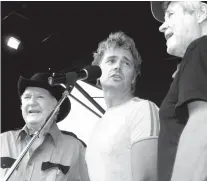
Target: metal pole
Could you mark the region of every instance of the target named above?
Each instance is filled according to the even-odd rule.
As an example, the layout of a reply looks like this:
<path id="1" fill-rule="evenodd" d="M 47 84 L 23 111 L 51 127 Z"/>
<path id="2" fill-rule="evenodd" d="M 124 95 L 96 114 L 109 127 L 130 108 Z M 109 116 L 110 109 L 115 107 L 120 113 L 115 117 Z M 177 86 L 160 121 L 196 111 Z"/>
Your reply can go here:
<path id="1" fill-rule="evenodd" d="M 76 82 L 75 87 L 90 101 L 103 115 L 105 112 L 105 111 L 91 96 L 77 83 Z"/>

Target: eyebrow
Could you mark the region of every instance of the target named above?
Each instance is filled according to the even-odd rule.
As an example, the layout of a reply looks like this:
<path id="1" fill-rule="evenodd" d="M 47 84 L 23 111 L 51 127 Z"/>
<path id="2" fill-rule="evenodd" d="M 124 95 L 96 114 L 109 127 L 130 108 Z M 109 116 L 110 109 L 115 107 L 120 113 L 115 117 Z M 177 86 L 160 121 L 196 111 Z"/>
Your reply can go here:
<path id="1" fill-rule="evenodd" d="M 164 18 L 165 19 L 166 19 L 166 15 L 167 16 L 173 11 L 168 9 L 165 11 Z"/>
<path id="2" fill-rule="evenodd" d="M 118 57 L 116 56 L 111 56 L 107 57 L 107 59 L 116 58 Z M 122 57 L 129 62 L 132 62 L 125 56 Z"/>
<path id="3" fill-rule="evenodd" d="M 108 57 L 106 58 L 108 59 L 117 58 L 117 56 L 110 56 Z"/>
<path id="4" fill-rule="evenodd" d="M 174 10 L 170 9 L 167 9 L 166 11 L 165 9 L 165 14 L 168 13 L 168 14 Z"/>
<path id="5" fill-rule="evenodd" d="M 27 93 L 23 93 L 21 97 L 26 96 L 32 96 L 32 93 L 25 92 Z M 39 93 L 34 94 L 37 96 L 42 95 L 46 95 L 46 94 L 38 92 Z"/>
<path id="6" fill-rule="evenodd" d="M 20 98 L 21 99 L 22 99 L 27 96 L 31 96 L 31 94 L 27 93 L 23 93 Z"/>
<path id="7" fill-rule="evenodd" d="M 22 96 L 26 96 L 31 95 L 30 93 L 23 93 Z"/>
<path id="8" fill-rule="evenodd" d="M 131 63 L 132 61 L 126 57 L 124 55 L 124 59 Z"/>

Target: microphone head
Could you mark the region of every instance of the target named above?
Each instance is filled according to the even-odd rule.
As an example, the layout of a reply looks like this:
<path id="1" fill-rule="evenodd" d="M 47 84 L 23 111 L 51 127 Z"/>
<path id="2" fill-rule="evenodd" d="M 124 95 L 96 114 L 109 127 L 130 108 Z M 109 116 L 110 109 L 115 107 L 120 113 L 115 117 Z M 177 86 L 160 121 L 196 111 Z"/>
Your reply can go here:
<path id="1" fill-rule="evenodd" d="M 95 65 L 91 66 L 87 66 L 83 69 L 86 73 L 87 74 L 87 78 L 86 79 L 90 81 L 90 80 L 94 80 L 99 78 L 100 76 L 101 78 L 102 73 L 101 68 L 98 66 Z"/>

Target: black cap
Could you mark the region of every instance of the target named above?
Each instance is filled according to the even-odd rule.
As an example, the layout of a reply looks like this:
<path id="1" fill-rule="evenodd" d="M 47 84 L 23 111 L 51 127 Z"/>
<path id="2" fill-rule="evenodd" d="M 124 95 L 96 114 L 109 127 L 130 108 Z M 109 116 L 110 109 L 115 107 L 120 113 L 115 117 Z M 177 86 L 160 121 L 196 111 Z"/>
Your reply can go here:
<path id="1" fill-rule="evenodd" d="M 164 17 L 165 13 L 163 8 L 162 7 L 162 6 L 164 2 L 165 1 L 151 1 L 150 3 L 151 7 L 151 11 L 153 15 L 154 18 L 158 21 L 162 23 L 164 22 Z"/>
<path id="2" fill-rule="evenodd" d="M 154 18 L 158 21 L 162 23 L 164 22 L 164 18 L 165 14 L 163 7 L 163 3 L 165 2 L 169 2 L 169 3 L 172 1 L 151 1 L 150 3 L 151 7 L 151 11 L 153 15 Z M 207 3 L 207 1 L 202 1 L 200 2 Z"/>

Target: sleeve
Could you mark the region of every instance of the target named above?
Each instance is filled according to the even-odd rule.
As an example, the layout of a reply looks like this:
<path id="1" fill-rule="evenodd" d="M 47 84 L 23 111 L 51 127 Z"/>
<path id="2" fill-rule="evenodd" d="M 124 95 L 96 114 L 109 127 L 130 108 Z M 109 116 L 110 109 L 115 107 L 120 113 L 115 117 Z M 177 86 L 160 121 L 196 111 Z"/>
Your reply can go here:
<path id="1" fill-rule="evenodd" d="M 81 181 L 89 181 L 89 178 L 87 166 L 85 158 L 85 153 L 86 149 L 81 143 L 80 149 L 79 162 L 80 166 L 79 167 L 80 169 Z"/>
<path id="2" fill-rule="evenodd" d="M 188 113 L 187 104 L 190 102 L 197 100 L 207 101 L 207 35 L 205 38 L 201 39 L 193 50 L 189 54 L 187 57 L 185 64 L 181 68 L 180 76 L 178 86 L 178 101 L 176 105 L 176 114 L 180 120 L 184 119 L 187 121 L 188 117 Z"/>
<path id="3" fill-rule="evenodd" d="M 135 108 L 132 113 L 130 117 L 130 129 L 131 145 L 135 143 L 136 142 L 153 137 L 158 137 L 159 133 L 160 126 L 159 123 L 159 116 L 158 111 L 159 113 L 159 108 L 153 103 L 149 101 L 145 100 L 143 101 L 142 101 L 141 105 L 135 106 Z"/>

